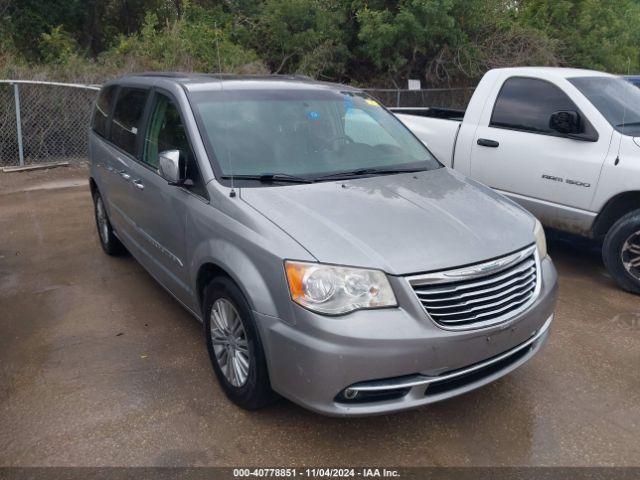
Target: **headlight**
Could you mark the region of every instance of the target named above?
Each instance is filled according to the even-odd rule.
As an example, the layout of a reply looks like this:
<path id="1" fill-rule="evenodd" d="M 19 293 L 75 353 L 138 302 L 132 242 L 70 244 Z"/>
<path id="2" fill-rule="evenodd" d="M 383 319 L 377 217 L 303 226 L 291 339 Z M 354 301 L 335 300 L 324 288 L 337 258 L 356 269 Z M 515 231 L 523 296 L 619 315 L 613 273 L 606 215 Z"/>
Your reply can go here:
<path id="1" fill-rule="evenodd" d="M 547 256 L 547 248 L 546 239 L 543 227 L 541 223 L 536 219 L 534 230 L 534 234 L 539 255 L 539 258 L 542 259 Z"/>
<path id="2" fill-rule="evenodd" d="M 285 269 L 292 300 L 306 308 L 320 313 L 336 315 L 350 312 L 354 310 L 396 306 L 397 302 L 386 275 L 379 270 L 360 269 L 305 262 L 285 261 Z"/>

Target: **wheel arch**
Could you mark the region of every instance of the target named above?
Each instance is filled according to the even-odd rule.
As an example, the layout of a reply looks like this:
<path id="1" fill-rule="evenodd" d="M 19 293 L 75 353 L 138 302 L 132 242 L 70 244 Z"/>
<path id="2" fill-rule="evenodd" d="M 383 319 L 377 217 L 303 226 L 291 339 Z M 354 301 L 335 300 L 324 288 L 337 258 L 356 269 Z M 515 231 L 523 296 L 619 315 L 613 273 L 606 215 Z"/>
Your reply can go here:
<path id="1" fill-rule="evenodd" d="M 234 242 L 231 238 L 207 237 L 191 249 L 191 257 L 189 269 L 194 300 L 198 302 L 198 306 L 201 310 L 204 288 L 210 279 L 217 275 L 222 275 L 232 280 L 241 291 L 252 310 L 266 315 L 277 316 L 282 305 L 283 287 L 285 280 L 283 263 L 277 255 L 269 254 L 265 255 L 266 251 L 252 244 L 247 244 L 241 241 Z"/>
<path id="2" fill-rule="evenodd" d="M 594 221 L 592 228 L 592 237 L 600 239 L 604 237 L 612 226 L 623 216 L 635 210 L 640 210 L 640 191 L 629 191 L 618 194 L 610 199 L 609 199 Z"/>
<path id="3" fill-rule="evenodd" d="M 274 303 L 273 298 L 268 286 L 255 266 L 244 261 L 240 262 L 235 261 L 236 268 L 232 268 L 229 264 L 221 262 L 215 259 L 208 258 L 199 266 L 195 277 L 196 297 L 199 307 L 201 311 L 204 298 L 204 291 L 209 282 L 215 277 L 220 276 L 227 278 L 233 282 L 240 290 L 245 298 L 251 309 L 262 313 L 273 314 Z M 241 281 L 246 278 L 248 281 Z"/>
<path id="4" fill-rule="evenodd" d="M 99 191 L 97 185 L 97 184 L 93 178 L 94 177 L 89 177 L 89 184 L 90 190 L 92 197 Z"/>
<path id="5" fill-rule="evenodd" d="M 212 279 L 220 276 L 225 277 L 234 282 L 243 293 L 245 293 L 243 289 L 233 277 L 223 268 L 217 264 L 211 261 L 207 261 L 198 267 L 198 271 L 196 277 L 196 294 L 199 308 L 202 309 L 202 304 L 204 297 L 204 291 L 206 287 Z M 247 297 L 248 303 L 250 301 Z"/>

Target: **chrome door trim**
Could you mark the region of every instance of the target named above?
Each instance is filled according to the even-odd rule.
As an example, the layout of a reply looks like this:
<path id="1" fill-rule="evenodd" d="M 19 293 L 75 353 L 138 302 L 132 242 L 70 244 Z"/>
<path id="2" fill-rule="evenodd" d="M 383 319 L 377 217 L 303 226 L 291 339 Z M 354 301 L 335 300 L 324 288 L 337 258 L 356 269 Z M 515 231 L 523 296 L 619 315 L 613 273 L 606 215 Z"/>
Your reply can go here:
<path id="1" fill-rule="evenodd" d="M 113 206 L 123 218 L 133 226 L 135 230 L 141 234 L 145 239 L 155 247 L 163 254 L 168 257 L 182 268 L 184 265 L 180 258 L 178 257 L 165 247 L 156 240 L 143 229 L 138 225 L 136 224 L 134 220 L 124 213 L 120 208 L 115 205 Z"/>
<path id="2" fill-rule="evenodd" d="M 159 277 L 151 270 L 146 267 L 144 263 L 139 261 L 139 263 L 152 278 L 168 293 L 179 303 L 197 320 L 203 324 L 203 320 L 199 313 L 198 313 L 190 307 L 183 301 L 161 281 Z M 114 231 L 114 235 L 122 242 L 126 245 L 128 241 L 135 245 L 138 250 L 143 253 L 152 260 L 155 260 L 146 251 L 142 250 L 138 243 L 128 235 L 120 235 L 118 232 Z M 181 287 L 191 294 L 193 293 L 189 286 L 181 282 Z M 160 264 L 161 268 L 175 279 L 173 275 Z M 136 256 L 134 252 L 131 252 L 134 257 Z M 175 280 L 179 282 L 179 279 Z"/>

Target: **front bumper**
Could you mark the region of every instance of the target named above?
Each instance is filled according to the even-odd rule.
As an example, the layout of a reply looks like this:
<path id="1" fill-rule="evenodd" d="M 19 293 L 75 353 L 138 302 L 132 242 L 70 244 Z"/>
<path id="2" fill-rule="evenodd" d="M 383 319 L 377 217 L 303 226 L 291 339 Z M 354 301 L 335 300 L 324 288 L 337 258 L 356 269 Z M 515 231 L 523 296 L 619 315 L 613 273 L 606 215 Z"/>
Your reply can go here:
<path id="1" fill-rule="evenodd" d="M 296 322 L 293 326 L 275 318 L 255 313 L 266 353 L 272 387 L 282 395 L 307 408 L 323 414 L 339 416 L 361 416 L 399 411 L 431 403 L 464 393 L 496 380 L 524 363 L 538 351 L 547 338 L 557 297 L 557 274 L 549 257 L 541 261 L 541 288 L 538 297 L 527 309 L 508 321 L 488 328 L 452 332 L 438 327 L 426 314 L 404 278 L 392 278 L 400 308 L 360 311 L 341 317 L 327 317 L 318 315 L 296 306 Z M 360 400 L 352 401 L 344 398 L 343 393 L 346 388 L 359 392 Z"/>

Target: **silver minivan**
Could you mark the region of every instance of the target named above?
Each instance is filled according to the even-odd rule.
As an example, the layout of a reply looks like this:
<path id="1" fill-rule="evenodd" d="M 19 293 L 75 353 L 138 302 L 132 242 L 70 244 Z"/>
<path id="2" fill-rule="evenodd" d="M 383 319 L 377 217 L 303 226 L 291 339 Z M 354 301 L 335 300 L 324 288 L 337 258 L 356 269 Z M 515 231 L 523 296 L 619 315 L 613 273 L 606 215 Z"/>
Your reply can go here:
<path id="1" fill-rule="evenodd" d="M 89 139 L 90 182 L 100 243 L 107 254 L 129 251 L 161 285 L 202 322 L 213 369 L 229 399 L 242 407 L 256 410 L 281 395 L 309 409 L 329 415 L 366 415 L 402 410 L 452 397 L 489 383 L 522 365 L 538 351 L 548 335 L 557 296 L 557 275 L 547 252 L 543 229 L 535 218 L 507 199 L 445 167 L 384 107 L 358 89 L 291 76 L 244 77 L 189 74 L 143 74 L 123 77 L 104 85 L 96 102 Z"/>

